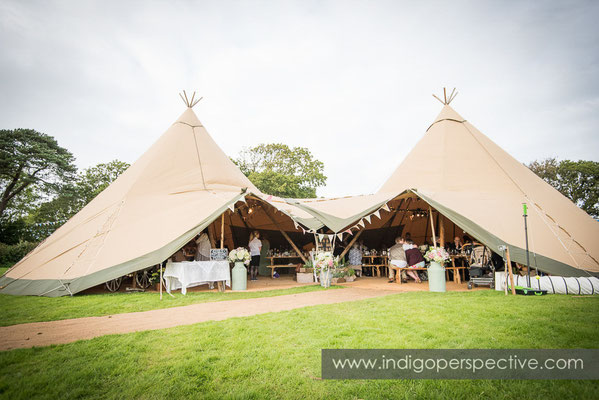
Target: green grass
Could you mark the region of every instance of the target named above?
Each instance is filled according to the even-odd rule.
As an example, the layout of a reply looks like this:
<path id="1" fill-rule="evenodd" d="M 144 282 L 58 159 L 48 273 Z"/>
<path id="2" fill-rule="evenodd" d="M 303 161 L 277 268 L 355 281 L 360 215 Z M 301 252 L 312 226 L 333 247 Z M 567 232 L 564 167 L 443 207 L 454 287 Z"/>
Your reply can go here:
<path id="1" fill-rule="evenodd" d="M 355 302 L 319 306 L 161 330 L 122 335 L 112 335 L 65 345 L 0 352 L 0 396 L 13 399 L 46 398 L 138 398 L 142 399 L 217 398 L 347 398 L 351 399 L 408 398 L 435 398 L 456 399 L 467 398 L 532 399 L 598 398 L 599 383 L 595 381 L 375 380 L 320 380 L 320 352 L 322 348 L 598 348 L 597 328 L 599 324 L 599 298 L 552 295 L 540 297 L 508 296 L 492 291 L 438 294 L 425 292 L 407 293 Z"/>
<path id="2" fill-rule="evenodd" d="M 47 321 L 94 316 L 100 316 L 167 308 L 207 302 L 277 296 L 322 290 L 325 290 L 317 285 L 311 285 L 285 289 L 250 292 L 188 292 L 185 296 L 178 293 L 174 294 L 174 298 L 165 293 L 161 301 L 157 292 L 127 293 L 111 293 L 80 295 L 53 298 L 29 296 L 0 295 L 0 326 L 5 326 L 23 323 Z"/>

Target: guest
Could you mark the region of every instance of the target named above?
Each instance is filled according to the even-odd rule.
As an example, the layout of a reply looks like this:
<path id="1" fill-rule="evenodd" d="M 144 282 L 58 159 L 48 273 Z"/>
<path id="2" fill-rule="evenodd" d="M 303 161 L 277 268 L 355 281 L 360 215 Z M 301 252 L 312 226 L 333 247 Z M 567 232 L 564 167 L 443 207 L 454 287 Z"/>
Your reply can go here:
<path id="1" fill-rule="evenodd" d="M 260 240 L 260 233 L 257 231 L 255 231 L 250 234 L 250 240 L 248 246 L 250 250 L 251 261 L 250 264 L 250 280 L 257 280 L 258 270 L 260 263 L 260 254 L 262 246 L 262 242 Z"/>
<path id="2" fill-rule="evenodd" d="M 394 282 L 395 278 L 395 270 L 392 266 L 399 268 L 403 268 L 407 266 L 406 253 L 403 246 L 405 242 L 404 238 L 398 236 L 395 240 L 396 244 L 389 249 L 390 268 L 389 269 L 389 283 Z M 401 275 L 399 269 L 397 272 L 400 275 L 396 278 L 401 280 Z"/>
<path id="3" fill-rule="evenodd" d="M 270 276 L 270 268 L 267 266 L 270 265 L 268 257 L 268 253 L 270 252 L 270 243 L 266 234 L 261 234 L 261 243 L 262 245 L 260 253 L 260 262 L 258 272 L 259 275 L 264 276 Z"/>
<path id="4" fill-rule="evenodd" d="M 195 260 L 198 261 L 206 261 L 210 260 L 210 255 L 211 245 L 208 234 L 204 232 L 196 237 L 197 251 L 196 249 Z"/>
<path id="5" fill-rule="evenodd" d="M 417 247 L 412 240 L 406 240 L 406 244 L 410 247 L 405 252 L 406 256 L 406 260 L 409 268 L 423 268 L 425 265 L 425 261 L 420 251 Z M 414 279 L 418 283 L 422 283 L 416 271 L 409 271 L 408 269 L 407 274 Z"/>
<path id="6" fill-rule="evenodd" d="M 411 233 L 409 232 L 407 232 L 404 239 L 405 241 L 412 240 L 411 235 Z"/>
<path id="7" fill-rule="evenodd" d="M 360 272 L 358 276 L 361 276 L 362 266 L 362 253 L 360 249 L 360 247 L 358 243 L 354 243 L 352 247 L 349 252 L 349 264 L 356 272 Z"/>
<path id="8" fill-rule="evenodd" d="M 462 250 L 463 244 L 462 240 L 458 237 L 460 236 L 456 236 L 454 239 L 453 246 L 453 250 L 457 251 L 455 252 L 459 252 Z"/>

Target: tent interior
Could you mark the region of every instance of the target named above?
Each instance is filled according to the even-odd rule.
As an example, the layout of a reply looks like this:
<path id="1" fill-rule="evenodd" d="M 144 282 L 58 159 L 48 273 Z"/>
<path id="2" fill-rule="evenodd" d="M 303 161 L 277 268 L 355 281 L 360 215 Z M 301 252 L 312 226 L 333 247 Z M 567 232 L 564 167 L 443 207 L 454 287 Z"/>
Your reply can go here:
<path id="1" fill-rule="evenodd" d="M 432 208 L 424 201 L 413 193 L 405 193 L 387 202 L 390 212 L 382 212 L 379 219 L 375 216 L 370 216 L 370 223 L 365 222 L 365 226 L 353 235 L 360 234 L 359 239 L 368 249 L 386 250 L 395 244 L 395 238 L 408 236 L 418 245 L 433 244 L 433 226 L 436 239 L 446 244 L 452 243 L 455 236 L 462 238 L 466 233 L 459 227 L 436 210 Z M 431 223 L 430 212 L 432 212 L 432 226 Z M 344 241 L 352 240 L 346 237 Z"/>

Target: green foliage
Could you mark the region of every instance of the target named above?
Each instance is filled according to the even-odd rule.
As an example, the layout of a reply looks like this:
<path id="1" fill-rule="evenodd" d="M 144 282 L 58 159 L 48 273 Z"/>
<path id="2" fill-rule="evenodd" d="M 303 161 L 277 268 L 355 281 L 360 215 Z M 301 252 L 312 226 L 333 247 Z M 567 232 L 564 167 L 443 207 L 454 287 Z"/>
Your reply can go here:
<path id="1" fill-rule="evenodd" d="M 278 143 L 274 144 L 262 144 L 242 151 L 238 158 L 234 160 L 244 174 L 262 191 L 269 194 L 289 198 L 303 198 L 316 197 L 316 189 L 325 185 L 327 177 L 323 174 L 324 166 L 323 162 L 316 160 L 307 148 L 299 147 L 291 148 L 284 144 Z"/>
<path id="2" fill-rule="evenodd" d="M 20 260 L 37 246 L 37 243 L 27 242 L 21 242 L 19 243 L 10 245 L 4 243 L 0 243 L 0 266 L 12 266 Z"/>
<path id="3" fill-rule="evenodd" d="M 15 129 L 13 130 L 0 130 L 0 217 L 12 219 L 22 214 L 22 210 L 12 207 L 17 201 L 20 196 L 27 194 L 26 189 L 30 189 L 29 195 L 35 195 L 35 198 L 40 198 L 57 193 L 64 184 L 72 181 L 75 172 L 74 157 L 70 152 L 59 145 L 53 137 L 30 129 Z"/>
<path id="4" fill-rule="evenodd" d="M 549 158 L 539 161 L 534 161 L 527 165 L 532 171 L 571 200 L 590 215 L 596 218 L 599 217 L 599 162 L 579 160 L 579 161 L 564 160 L 560 162 L 555 158 Z"/>
<path id="5" fill-rule="evenodd" d="M 0 352 L 0 395 L 6 399 L 59 398 L 155 399 L 226 398 L 258 399 L 265 398 L 299 399 L 597 399 L 599 382 L 590 380 L 404 380 L 321 380 L 321 348 L 464 349 L 481 348 L 598 348 L 599 342 L 597 335 L 599 298 L 553 295 L 539 297 L 509 296 L 488 289 L 472 292 L 451 292 L 445 293 L 411 292 L 358 301 L 308 307 L 292 310 L 121 335 L 109 335 L 68 344 Z"/>

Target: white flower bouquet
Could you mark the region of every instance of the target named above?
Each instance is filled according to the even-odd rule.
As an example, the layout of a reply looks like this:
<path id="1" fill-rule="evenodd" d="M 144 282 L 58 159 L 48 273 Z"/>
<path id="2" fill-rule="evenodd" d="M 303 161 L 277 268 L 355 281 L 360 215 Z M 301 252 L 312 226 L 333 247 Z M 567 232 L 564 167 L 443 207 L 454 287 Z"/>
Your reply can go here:
<path id="1" fill-rule="evenodd" d="M 234 249 L 230 252 L 228 257 L 230 262 L 242 262 L 246 265 L 249 265 L 251 258 L 250 254 L 248 250 L 242 247 L 238 247 L 237 249 Z"/>
<path id="2" fill-rule="evenodd" d="M 335 261 L 332 252 L 319 252 L 314 256 L 315 267 L 320 271 L 326 271 L 334 268 Z"/>
<path id="3" fill-rule="evenodd" d="M 425 259 L 429 261 L 433 261 L 443 265 L 448 261 L 449 261 L 450 257 L 449 253 L 443 248 L 437 248 L 431 247 L 426 253 L 424 256 Z"/>

